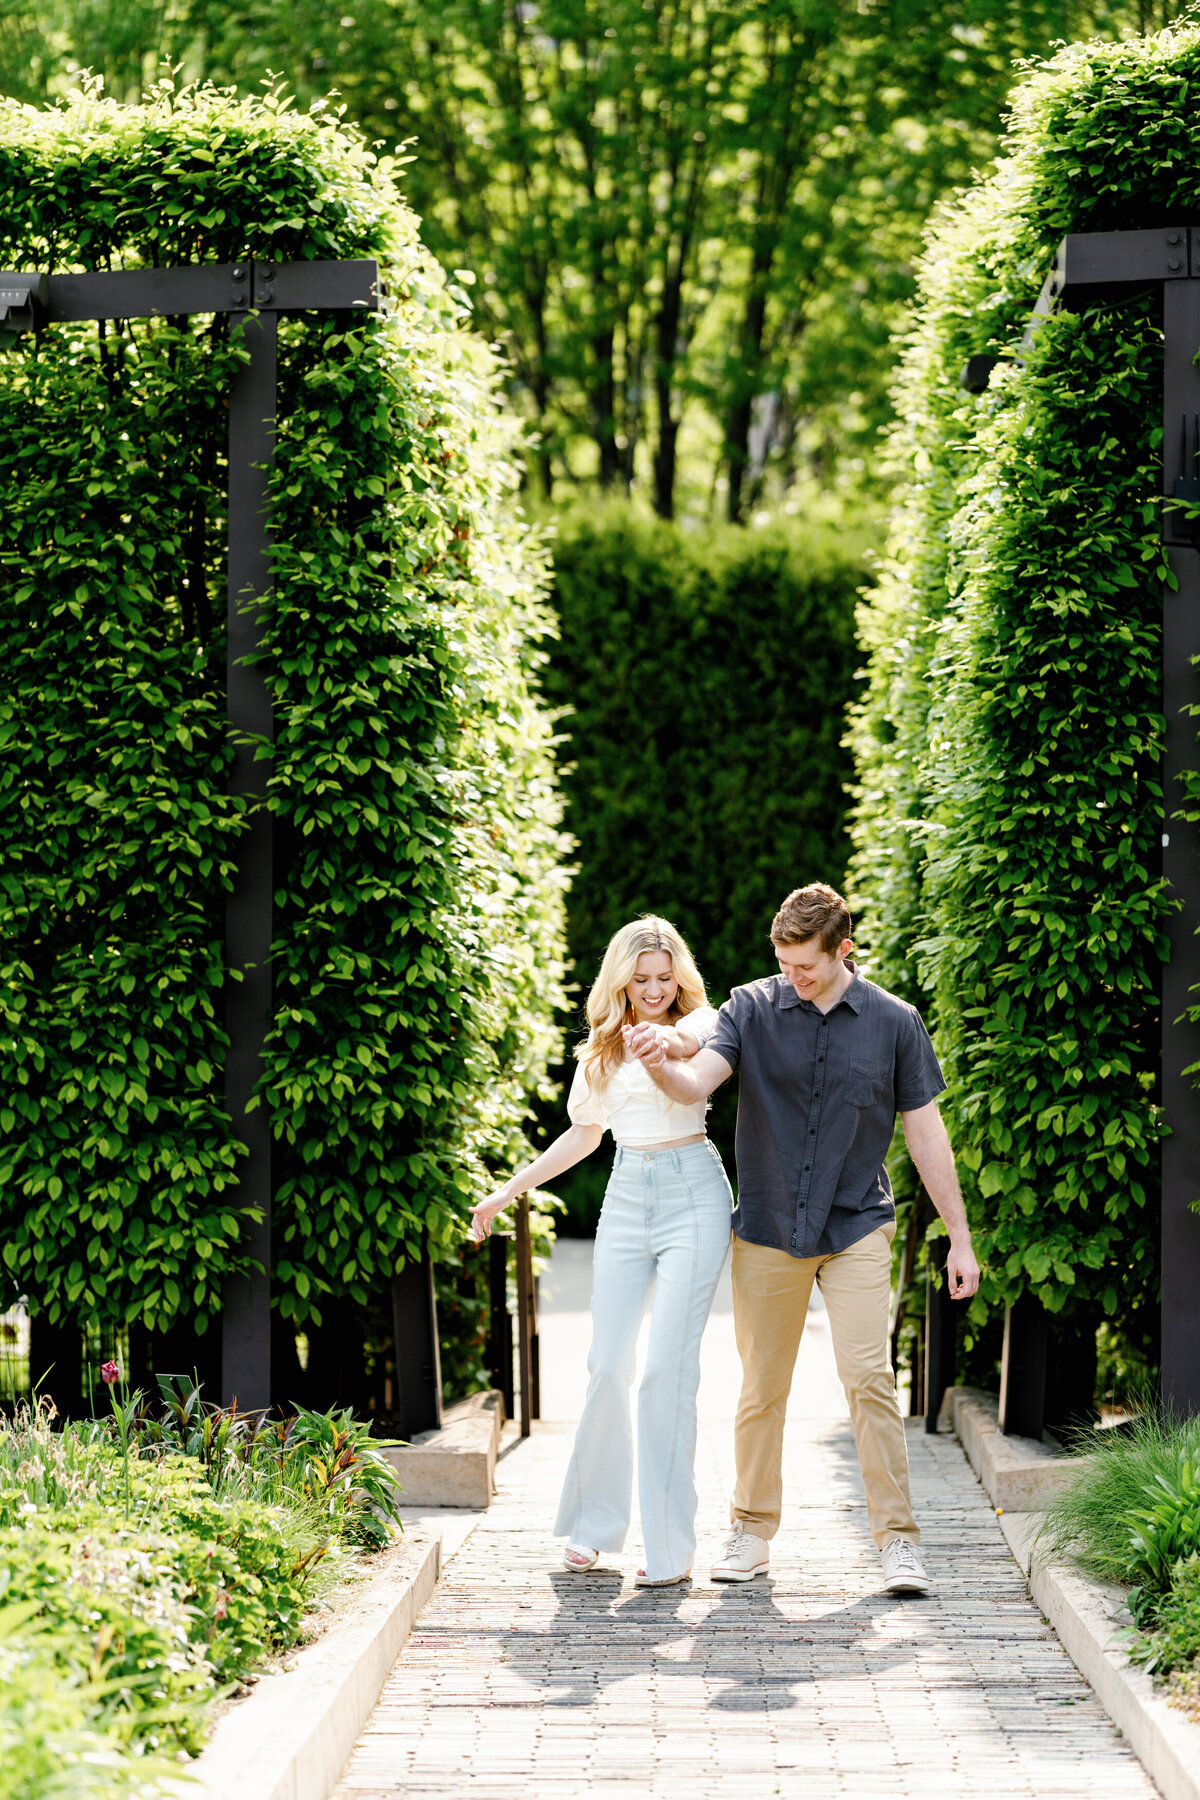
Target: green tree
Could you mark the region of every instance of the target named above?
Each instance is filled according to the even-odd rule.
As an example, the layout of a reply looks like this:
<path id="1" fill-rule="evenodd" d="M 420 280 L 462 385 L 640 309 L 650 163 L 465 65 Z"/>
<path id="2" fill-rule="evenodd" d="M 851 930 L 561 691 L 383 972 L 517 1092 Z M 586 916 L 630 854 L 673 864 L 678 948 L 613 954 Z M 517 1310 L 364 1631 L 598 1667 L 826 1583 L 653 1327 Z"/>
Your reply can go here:
<path id="1" fill-rule="evenodd" d="M 249 93 L 269 70 L 282 74 L 304 102 L 337 89 L 353 119 L 387 147 L 416 140 L 405 183 L 443 266 L 469 271 L 478 325 L 507 349 L 513 396 L 540 437 L 532 461 L 541 492 L 559 497 L 583 482 L 646 492 L 661 515 L 706 513 L 719 490 L 734 521 L 800 483 L 873 485 L 876 436 L 888 419 L 889 334 L 907 297 L 922 224 L 934 200 L 992 154 L 1014 58 L 1044 52 L 1056 38 L 1116 33 L 1139 21 L 1136 0 L 933 0 L 667 0 L 344 0 L 345 12 L 315 2 L 202 0 L 55 0 L 46 9 L 17 4 L 0 35 L 0 83 L 19 96 L 59 91 L 91 65 L 120 98 L 135 97 L 160 56 Z"/>

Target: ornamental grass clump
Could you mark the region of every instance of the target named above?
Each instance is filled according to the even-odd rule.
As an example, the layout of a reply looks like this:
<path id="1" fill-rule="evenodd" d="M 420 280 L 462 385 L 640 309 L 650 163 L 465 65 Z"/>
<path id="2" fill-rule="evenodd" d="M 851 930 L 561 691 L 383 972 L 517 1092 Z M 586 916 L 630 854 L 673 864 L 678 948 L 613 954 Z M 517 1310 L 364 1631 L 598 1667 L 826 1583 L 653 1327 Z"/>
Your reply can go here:
<path id="1" fill-rule="evenodd" d="M 1127 1634 L 1123 1645 L 1133 1661 L 1170 1680 L 1173 1697 L 1190 1713 L 1200 1712 L 1200 1417 L 1178 1421 L 1149 1408 L 1097 1442 L 1085 1440 L 1073 1484 L 1051 1502 L 1036 1541 L 1042 1554 L 1069 1556 L 1094 1578 L 1128 1588 L 1127 1603 L 1136 1628 Z"/>
<path id="2" fill-rule="evenodd" d="M 1200 1470 L 1200 1419 L 1172 1420 L 1149 1408 L 1113 1430 L 1081 1436 L 1072 1485 L 1050 1502 L 1038 1539 L 1050 1554 L 1068 1554 L 1097 1580 L 1129 1586 L 1139 1582 L 1154 1587 L 1167 1586 L 1174 1561 L 1200 1550 L 1200 1515 L 1195 1472 Z M 1177 1548 L 1164 1558 L 1165 1538 L 1159 1533 L 1147 1534 L 1142 1516 L 1165 1502 L 1182 1503 L 1182 1516 L 1187 1517 L 1186 1494 L 1191 1493 L 1192 1530 L 1173 1538 Z"/>

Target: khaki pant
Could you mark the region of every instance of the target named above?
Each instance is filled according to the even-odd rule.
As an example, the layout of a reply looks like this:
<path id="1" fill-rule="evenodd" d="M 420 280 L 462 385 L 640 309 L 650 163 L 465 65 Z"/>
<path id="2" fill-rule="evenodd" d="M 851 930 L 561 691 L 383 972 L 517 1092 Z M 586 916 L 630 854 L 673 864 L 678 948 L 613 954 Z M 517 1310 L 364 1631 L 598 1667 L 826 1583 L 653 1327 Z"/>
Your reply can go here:
<path id="1" fill-rule="evenodd" d="M 890 1247 L 896 1225 L 888 1224 L 836 1255 L 803 1259 L 734 1238 L 732 1261 L 734 1324 L 744 1376 L 735 1425 L 736 1486 L 731 1507 L 732 1523 L 768 1540 L 779 1530 L 782 1498 L 782 1450 L 787 1401 L 814 1280 L 819 1287 L 827 1309 L 838 1374 L 849 1403 L 867 1501 L 869 1526 L 879 1548 L 896 1535 L 916 1544 L 920 1536 L 911 1511 L 905 1433 L 889 1359 Z"/>

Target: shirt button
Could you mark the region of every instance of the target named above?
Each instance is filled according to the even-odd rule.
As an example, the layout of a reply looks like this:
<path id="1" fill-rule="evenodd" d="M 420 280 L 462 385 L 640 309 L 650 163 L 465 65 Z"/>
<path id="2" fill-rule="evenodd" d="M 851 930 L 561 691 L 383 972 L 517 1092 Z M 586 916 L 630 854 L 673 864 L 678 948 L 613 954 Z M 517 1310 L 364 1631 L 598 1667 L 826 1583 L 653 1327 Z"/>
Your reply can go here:
<path id="1" fill-rule="evenodd" d="M 805 1172 L 809 1172 L 810 1169 L 810 1165 L 804 1165 Z"/>

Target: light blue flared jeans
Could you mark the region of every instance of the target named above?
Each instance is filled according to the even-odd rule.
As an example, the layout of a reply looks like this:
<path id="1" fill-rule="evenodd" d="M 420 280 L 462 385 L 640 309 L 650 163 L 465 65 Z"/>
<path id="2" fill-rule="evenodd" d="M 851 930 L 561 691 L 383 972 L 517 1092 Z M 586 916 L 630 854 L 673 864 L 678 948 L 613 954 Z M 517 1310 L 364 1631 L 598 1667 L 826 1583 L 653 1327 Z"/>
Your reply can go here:
<path id="1" fill-rule="evenodd" d="M 646 1152 L 619 1146 L 605 1196 L 595 1244 L 592 1305 L 593 1337 L 588 1364 L 590 1380 L 554 1529 L 572 1542 L 610 1553 L 622 1549 L 630 1520 L 633 1462 L 630 1398 L 639 1328 L 652 1285 L 654 1290 L 648 1351 L 638 1395 L 638 1484 L 647 1576 L 659 1580 L 690 1570 L 696 1547 L 694 1465 L 700 1342 L 730 1242 L 732 1194 L 717 1151 L 707 1140 L 677 1149 Z"/>

